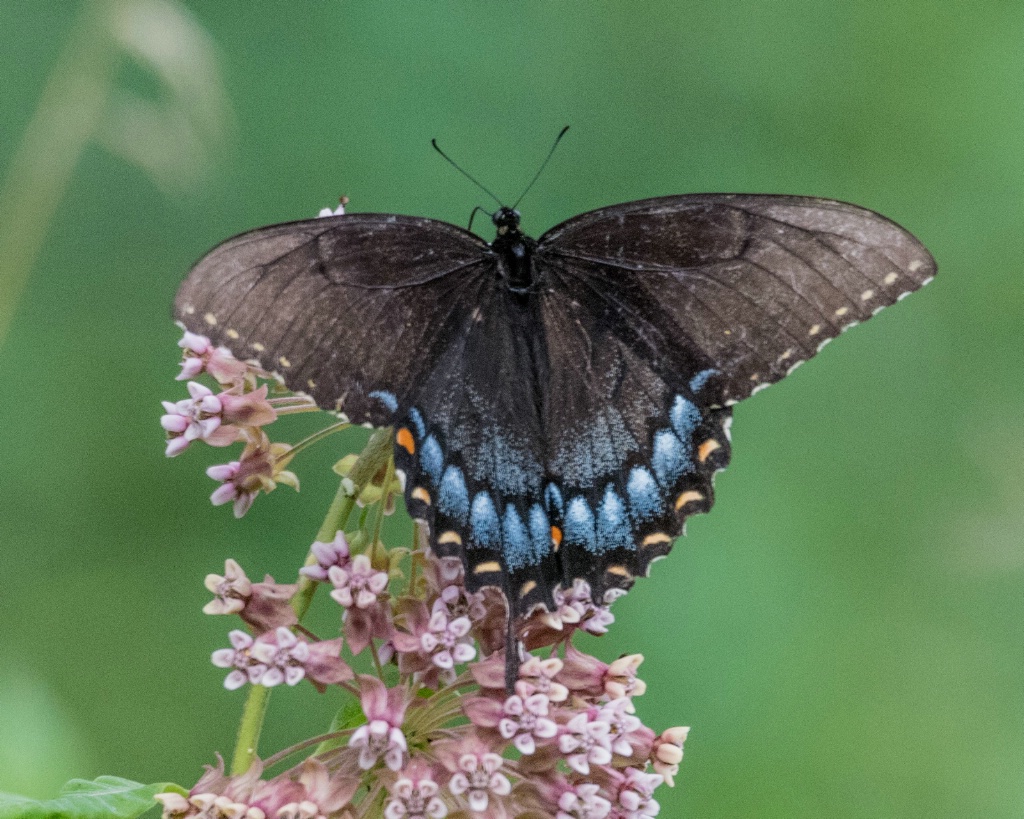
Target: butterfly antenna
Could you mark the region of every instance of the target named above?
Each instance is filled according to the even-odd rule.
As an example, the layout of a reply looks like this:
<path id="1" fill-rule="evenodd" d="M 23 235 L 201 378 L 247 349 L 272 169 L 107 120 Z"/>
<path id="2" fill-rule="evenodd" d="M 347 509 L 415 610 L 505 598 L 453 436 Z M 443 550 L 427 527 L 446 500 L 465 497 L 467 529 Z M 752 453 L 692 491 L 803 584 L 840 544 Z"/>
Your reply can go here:
<path id="1" fill-rule="evenodd" d="M 466 171 L 447 155 L 438 145 L 436 139 L 432 139 L 431 143 L 434 149 L 448 162 L 457 170 L 497 202 L 500 207 L 504 207 L 504 204 L 488 189 L 481 183 Z"/>
<path id="2" fill-rule="evenodd" d="M 475 206 L 472 211 L 469 220 L 467 231 L 472 231 L 472 226 L 476 213 L 483 212 L 489 216 L 493 218 L 494 214 L 490 213 L 484 208 L 479 206 Z"/>
<path id="3" fill-rule="evenodd" d="M 539 177 L 550 160 L 559 143 L 568 130 L 570 126 L 566 125 L 558 134 L 547 156 L 541 165 L 539 169 L 527 187 L 512 206 L 513 211 L 515 209 L 532 187 Z"/>

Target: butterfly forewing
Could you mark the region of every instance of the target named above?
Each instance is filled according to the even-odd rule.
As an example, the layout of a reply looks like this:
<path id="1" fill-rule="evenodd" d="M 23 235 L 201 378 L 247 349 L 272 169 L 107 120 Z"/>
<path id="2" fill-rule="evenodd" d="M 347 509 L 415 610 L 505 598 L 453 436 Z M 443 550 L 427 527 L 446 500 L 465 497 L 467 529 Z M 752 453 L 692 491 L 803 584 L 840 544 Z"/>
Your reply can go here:
<path id="1" fill-rule="evenodd" d="M 398 402 L 413 393 L 430 371 L 429 362 L 452 343 L 449 336 L 468 321 L 479 279 L 493 280 L 494 255 L 481 239 L 454 226 L 433 220 L 387 215 L 362 214 L 281 224 L 245 233 L 219 245 L 197 264 L 178 292 L 175 316 L 189 329 L 227 346 L 238 358 L 258 361 L 265 369 L 278 372 L 290 388 L 310 394 L 324 408 L 342 411 L 354 420 L 387 425 Z"/>
<path id="2" fill-rule="evenodd" d="M 669 326 L 659 325 L 664 334 L 692 340 L 722 374 L 722 400 L 728 403 L 743 399 L 762 386 L 777 381 L 843 330 L 921 286 L 935 274 L 935 264 L 929 253 L 910 233 L 872 211 L 832 200 L 788 196 L 701 194 L 643 200 L 593 211 L 571 219 L 540 237 L 539 257 L 591 281 L 611 298 L 629 304 L 638 285 L 670 318 Z"/>

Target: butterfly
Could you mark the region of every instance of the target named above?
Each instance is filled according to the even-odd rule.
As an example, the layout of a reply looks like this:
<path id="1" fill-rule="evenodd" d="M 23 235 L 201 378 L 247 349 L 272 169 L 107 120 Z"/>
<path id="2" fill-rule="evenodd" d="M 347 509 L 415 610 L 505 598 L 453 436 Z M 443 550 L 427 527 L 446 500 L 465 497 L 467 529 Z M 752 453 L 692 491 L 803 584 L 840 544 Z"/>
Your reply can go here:
<path id="1" fill-rule="evenodd" d="M 359 422 L 394 427 L 394 453 L 409 513 L 429 526 L 430 545 L 438 555 L 462 558 L 469 591 L 493 585 L 505 592 L 512 615 L 520 618 L 538 606 L 555 609 L 554 591 L 586 580 L 597 605 L 611 601 L 668 552 L 688 516 L 711 509 L 714 474 L 729 464 L 731 406 L 788 375 L 837 335 L 929 282 L 937 270 L 932 256 L 912 234 L 875 212 L 835 200 L 781 195 L 694 194 L 647 199 L 601 208 L 564 221 L 535 240 L 521 232 L 519 211 L 503 206 L 492 215 L 497 237 L 490 243 L 453 224 L 420 217 L 360 213 L 279 224 L 243 233 L 219 245 L 197 263 L 178 292 L 174 313 L 183 326 L 280 375 L 290 389 L 307 393 L 321 407 Z"/>

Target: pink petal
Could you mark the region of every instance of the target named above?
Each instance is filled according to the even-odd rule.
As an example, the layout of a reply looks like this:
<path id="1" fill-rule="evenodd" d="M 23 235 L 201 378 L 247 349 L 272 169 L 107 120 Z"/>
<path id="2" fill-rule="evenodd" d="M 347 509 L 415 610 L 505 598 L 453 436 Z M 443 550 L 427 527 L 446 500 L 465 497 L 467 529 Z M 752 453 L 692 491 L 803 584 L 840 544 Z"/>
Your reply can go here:
<path id="1" fill-rule="evenodd" d="M 596 746 L 590 750 L 589 756 L 589 760 L 596 764 L 602 765 L 610 763 L 613 755 L 611 753 L 607 748 Z"/>
<path id="2" fill-rule="evenodd" d="M 566 760 L 570 768 L 583 775 L 589 774 L 590 768 L 586 755 L 581 754 L 569 756 Z"/>
<path id="3" fill-rule="evenodd" d="M 189 445 L 190 441 L 182 436 L 179 436 L 168 441 L 165 451 L 165 457 L 175 457 L 186 449 Z"/>
<path id="4" fill-rule="evenodd" d="M 214 395 L 210 389 L 198 382 L 190 381 L 187 385 L 188 391 L 193 400 L 200 400 L 208 396 Z M 217 408 L 219 411 L 219 404 Z"/>
<path id="5" fill-rule="evenodd" d="M 466 663 L 473 659 L 476 655 L 476 649 L 471 645 L 463 643 L 456 646 L 453 651 L 453 656 L 456 663 Z"/>
<path id="6" fill-rule="evenodd" d="M 284 680 L 284 674 L 280 669 L 275 667 L 268 670 L 261 678 L 260 683 L 261 684 L 266 687 L 273 687 L 281 684 Z"/>
<path id="7" fill-rule="evenodd" d="M 181 370 L 175 379 L 179 381 L 193 378 L 201 373 L 204 368 L 204 362 L 201 358 L 190 356 L 181 362 Z"/>
<path id="8" fill-rule="evenodd" d="M 489 779 L 489 786 L 492 792 L 500 796 L 508 795 L 511 791 L 511 784 L 509 779 L 502 774 L 496 773 Z"/>
<path id="9" fill-rule="evenodd" d="M 240 465 L 239 461 L 234 461 L 227 464 L 211 466 L 206 471 L 207 476 L 218 481 L 225 481 L 235 477 L 238 473 Z"/>
<path id="10" fill-rule="evenodd" d="M 228 675 L 224 681 L 224 687 L 228 690 L 235 690 L 243 686 L 247 681 L 247 677 L 245 673 L 240 670 L 235 670 Z"/>
<path id="11" fill-rule="evenodd" d="M 539 739 L 551 739 L 557 736 L 559 731 L 558 725 L 550 719 L 538 719 L 533 731 L 533 735 Z"/>
<path id="12" fill-rule="evenodd" d="M 358 677 L 360 688 L 360 699 L 363 712 L 371 724 L 370 730 L 373 731 L 373 721 L 386 719 L 387 711 L 387 690 L 384 684 L 378 678 L 368 675 L 362 675 Z M 388 724 L 385 723 L 385 731 Z"/>
<path id="13" fill-rule="evenodd" d="M 235 501 L 233 507 L 233 514 L 235 518 L 240 518 L 244 516 L 252 505 L 255 498 L 255 493 L 242 493 Z"/>
<path id="14" fill-rule="evenodd" d="M 229 640 L 234 648 L 237 650 L 243 650 L 249 647 L 254 643 L 253 639 L 250 635 L 243 631 L 236 629 L 229 632 Z"/>
<path id="15" fill-rule="evenodd" d="M 385 754 L 385 763 L 388 768 L 393 771 L 399 771 L 402 767 L 403 757 L 403 753 L 400 749 L 392 747 Z"/>
<path id="16" fill-rule="evenodd" d="M 166 414 L 161 416 L 160 423 L 163 429 L 170 432 L 182 434 L 189 425 L 189 420 L 184 416 L 177 414 Z"/>
<path id="17" fill-rule="evenodd" d="M 489 801 L 487 791 L 474 790 L 469 792 L 468 802 L 471 810 L 475 812 L 480 813 L 486 810 Z"/>
<path id="18" fill-rule="evenodd" d="M 204 353 L 211 349 L 211 343 L 208 337 L 187 331 L 185 331 L 183 337 L 178 341 L 178 346 L 184 349 L 187 349 L 198 354 Z"/>

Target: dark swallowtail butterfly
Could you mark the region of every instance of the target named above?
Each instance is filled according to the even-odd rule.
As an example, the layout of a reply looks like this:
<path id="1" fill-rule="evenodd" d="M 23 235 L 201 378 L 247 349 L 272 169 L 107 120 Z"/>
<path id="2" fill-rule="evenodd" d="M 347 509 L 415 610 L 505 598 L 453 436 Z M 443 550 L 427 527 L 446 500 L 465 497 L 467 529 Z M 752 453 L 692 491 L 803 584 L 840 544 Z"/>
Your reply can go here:
<path id="1" fill-rule="evenodd" d="M 836 336 L 927 283 L 937 270 L 932 256 L 909 232 L 874 212 L 837 201 L 792 196 L 696 194 L 649 199 L 606 207 L 569 219 L 535 240 L 520 232 L 518 211 L 503 206 L 492 216 L 498 234 L 491 244 L 454 225 L 425 218 L 383 214 L 341 215 L 269 226 L 228 239 L 198 262 L 178 292 L 175 315 L 186 327 L 279 374 L 291 389 L 310 394 L 321 407 L 376 426 L 393 425 L 396 466 L 404 473 L 406 502 L 412 517 L 426 521 L 435 553 L 463 559 L 469 589 L 496 585 L 519 617 L 538 604 L 553 607 L 553 590 L 585 579 L 597 603 L 612 599 L 668 551 L 687 517 L 712 507 L 712 475 L 729 464 L 731 406 L 787 375 Z"/>

